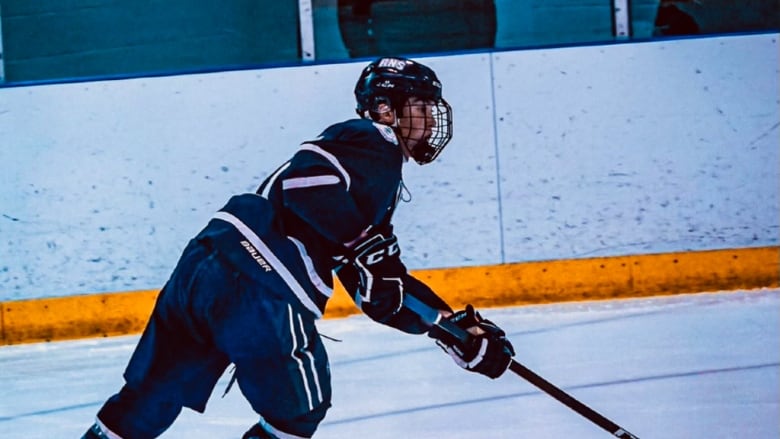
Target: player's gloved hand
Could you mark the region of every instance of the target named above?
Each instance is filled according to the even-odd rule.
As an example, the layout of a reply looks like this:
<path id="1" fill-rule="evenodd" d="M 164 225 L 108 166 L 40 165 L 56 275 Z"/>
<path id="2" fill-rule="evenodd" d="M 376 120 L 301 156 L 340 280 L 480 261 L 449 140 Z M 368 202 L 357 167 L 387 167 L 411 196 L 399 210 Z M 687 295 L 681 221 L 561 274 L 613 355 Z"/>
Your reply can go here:
<path id="1" fill-rule="evenodd" d="M 479 313 L 475 311 L 472 305 L 467 305 L 466 309 L 453 314 L 447 318 L 462 329 L 468 331 L 471 336 L 467 342 L 463 342 L 435 325 L 429 330 L 428 335 L 437 340 L 437 344 L 448 353 L 459 366 L 467 370 L 487 376 L 493 379 L 502 375 L 508 368 L 515 353 L 513 346 L 505 336 L 505 332 L 492 322 L 481 317 Z"/>
<path id="2" fill-rule="evenodd" d="M 351 247 L 346 258 L 348 265 L 358 273 L 357 291 L 352 292 L 355 296 L 356 301 L 363 311 L 370 317 L 381 322 L 386 320 L 401 309 L 404 289 L 403 279 L 406 272 L 406 268 L 400 259 L 400 251 L 396 237 L 392 235 L 373 234 L 362 239 Z"/>

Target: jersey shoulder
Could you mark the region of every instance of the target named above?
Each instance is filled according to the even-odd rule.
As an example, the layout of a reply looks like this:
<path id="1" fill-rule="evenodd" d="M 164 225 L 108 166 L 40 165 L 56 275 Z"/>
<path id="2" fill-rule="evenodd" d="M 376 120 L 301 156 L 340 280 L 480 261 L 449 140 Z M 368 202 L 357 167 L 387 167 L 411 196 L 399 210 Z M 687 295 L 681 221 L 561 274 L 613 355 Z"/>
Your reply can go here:
<path id="1" fill-rule="evenodd" d="M 332 141 L 348 143 L 358 143 L 362 145 L 380 145 L 389 143 L 395 146 L 399 145 L 398 139 L 392 127 L 385 125 L 366 119 L 351 119 L 346 121 L 332 125 L 324 130 L 323 133 L 314 141 L 323 141 L 327 142 Z"/>

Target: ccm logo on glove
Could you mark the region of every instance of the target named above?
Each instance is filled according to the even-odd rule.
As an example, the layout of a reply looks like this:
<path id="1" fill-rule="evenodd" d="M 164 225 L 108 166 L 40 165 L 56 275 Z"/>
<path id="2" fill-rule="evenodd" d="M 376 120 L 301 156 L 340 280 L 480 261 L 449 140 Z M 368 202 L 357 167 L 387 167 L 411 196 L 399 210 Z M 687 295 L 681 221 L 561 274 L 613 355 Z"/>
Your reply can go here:
<path id="1" fill-rule="evenodd" d="M 375 320 L 382 322 L 386 321 L 399 312 L 402 306 L 404 288 L 403 279 L 406 274 L 406 268 L 400 259 L 401 252 L 398 243 L 397 238 L 393 235 L 386 237 L 381 234 L 375 234 L 356 243 L 353 249 L 349 250 L 345 259 L 357 275 L 356 291 L 353 292 L 355 301 L 365 313 Z"/>
<path id="2" fill-rule="evenodd" d="M 379 263 L 383 260 L 385 256 L 389 257 L 393 257 L 400 254 L 400 248 L 396 240 L 391 242 L 387 243 L 387 246 L 379 249 L 371 253 L 367 253 L 362 256 L 362 259 L 365 264 L 370 266 Z"/>

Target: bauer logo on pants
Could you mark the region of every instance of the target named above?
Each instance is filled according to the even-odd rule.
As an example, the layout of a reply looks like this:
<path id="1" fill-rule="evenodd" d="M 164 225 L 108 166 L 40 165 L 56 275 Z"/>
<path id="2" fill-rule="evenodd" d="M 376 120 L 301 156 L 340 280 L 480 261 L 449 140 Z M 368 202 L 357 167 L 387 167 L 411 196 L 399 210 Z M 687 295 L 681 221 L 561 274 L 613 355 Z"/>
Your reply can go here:
<path id="1" fill-rule="evenodd" d="M 249 254 L 258 264 L 265 272 L 269 272 L 273 271 L 272 267 L 268 263 L 262 256 L 260 253 L 252 244 L 245 240 L 241 240 L 241 244 Z"/>

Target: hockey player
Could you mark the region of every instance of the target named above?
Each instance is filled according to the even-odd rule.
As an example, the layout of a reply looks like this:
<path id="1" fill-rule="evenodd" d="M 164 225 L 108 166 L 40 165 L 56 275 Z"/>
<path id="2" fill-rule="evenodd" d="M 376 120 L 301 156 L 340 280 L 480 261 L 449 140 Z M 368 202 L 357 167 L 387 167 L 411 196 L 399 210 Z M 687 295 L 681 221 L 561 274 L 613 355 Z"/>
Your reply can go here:
<path id="1" fill-rule="evenodd" d="M 159 295 L 155 308 L 125 371 L 125 385 L 102 406 L 93 425 L 81 439 L 109 438 L 142 439 L 158 437 L 172 424 L 184 406 L 202 413 L 215 384 L 230 363 L 235 364 L 234 380 L 261 419 L 242 438 L 311 438 L 332 402 L 328 358 L 315 326 L 332 292 L 334 272 L 363 312 L 372 319 L 411 334 L 429 333 L 465 369 L 495 378 L 507 369 L 514 353 L 502 330 L 469 307 L 456 313 L 425 284 L 411 276 L 402 262 L 390 219 L 402 192 L 402 165 L 411 158 L 420 164 L 432 163 L 452 137 L 452 113 L 435 72 L 418 62 L 402 58 L 381 58 L 369 64 L 362 72 L 355 88 L 359 118 L 329 126 L 318 138 L 302 144 L 299 150 L 263 182 L 256 192 L 234 196 L 187 245 L 175 269 Z M 404 297 L 414 296 L 474 335 L 468 343 L 451 339 L 404 306 Z"/>

